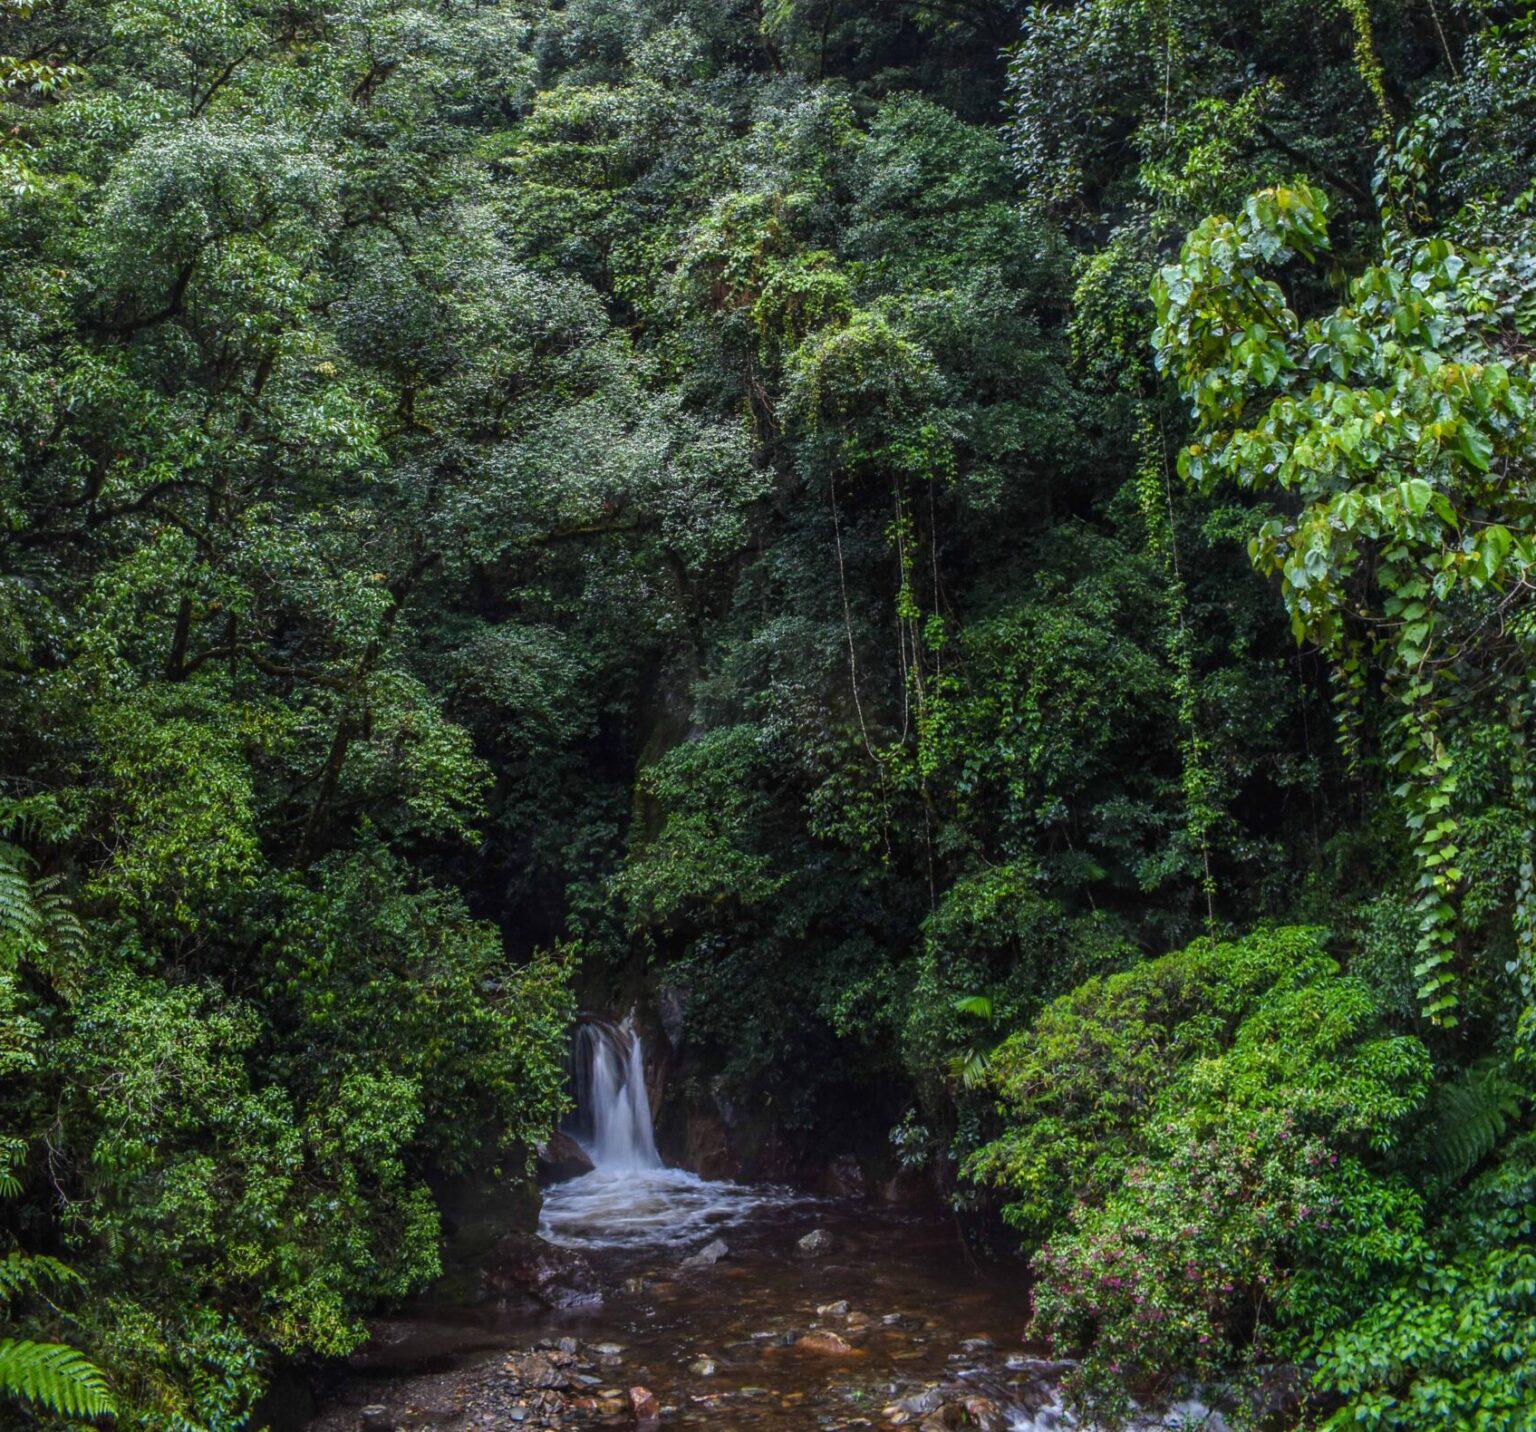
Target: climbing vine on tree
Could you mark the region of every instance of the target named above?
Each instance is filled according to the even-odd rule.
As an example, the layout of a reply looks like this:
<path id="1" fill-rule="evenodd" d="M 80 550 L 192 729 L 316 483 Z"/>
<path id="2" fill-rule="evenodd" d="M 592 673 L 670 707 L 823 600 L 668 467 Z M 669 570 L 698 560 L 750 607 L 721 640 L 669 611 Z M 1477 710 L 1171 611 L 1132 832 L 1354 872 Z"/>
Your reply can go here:
<path id="1" fill-rule="evenodd" d="M 1530 725 L 1532 565 L 1536 562 L 1536 415 L 1528 344 L 1536 331 L 1522 315 L 1535 248 L 1486 253 L 1460 248 L 1444 236 L 1389 231 L 1381 259 L 1349 282 L 1346 300 L 1333 310 L 1298 318 L 1277 276 L 1291 260 L 1318 262 L 1328 251 L 1326 200 L 1305 184 L 1256 192 L 1238 216 L 1203 222 L 1155 284 L 1157 358 L 1191 404 L 1196 438 L 1179 457 L 1180 473 L 1207 492 L 1225 483 L 1293 508 L 1267 520 L 1249 545 L 1256 567 L 1279 578 L 1295 634 L 1324 648 L 1348 704 L 1357 705 L 1369 680 L 1378 680 L 1394 707 L 1383 737 L 1382 762 L 1404 807 L 1418 865 L 1419 997 L 1426 1016 L 1443 1025 L 1456 1020 L 1457 902 L 1462 888 L 1455 741 L 1468 724 L 1507 717 L 1518 750 Z M 1520 959 L 1528 965 L 1534 953 L 1522 929 Z M 1512 780 L 1525 780 L 1518 756 Z"/>

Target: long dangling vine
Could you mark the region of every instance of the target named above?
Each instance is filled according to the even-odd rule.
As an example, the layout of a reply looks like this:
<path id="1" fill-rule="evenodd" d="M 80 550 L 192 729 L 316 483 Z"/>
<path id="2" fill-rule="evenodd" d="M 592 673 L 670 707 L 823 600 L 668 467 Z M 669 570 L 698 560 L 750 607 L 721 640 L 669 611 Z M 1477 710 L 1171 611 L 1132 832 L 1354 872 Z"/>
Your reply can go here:
<path id="1" fill-rule="evenodd" d="M 1350 21 L 1355 34 L 1354 56 L 1356 69 L 1370 92 L 1380 115 L 1379 137 L 1384 141 L 1391 131 L 1394 120 L 1385 85 L 1385 72 L 1376 49 L 1373 27 L 1368 0 L 1339 0 L 1340 6 Z"/>
<path id="2" fill-rule="evenodd" d="M 1174 695 L 1181 729 L 1180 745 L 1187 834 L 1191 847 L 1199 853 L 1207 929 L 1215 930 L 1215 888 L 1211 844 L 1218 815 L 1211 800 L 1214 784 L 1209 763 L 1209 744 L 1202 731 L 1187 595 L 1180 568 L 1162 435 L 1144 404 L 1137 426 L 1138 463 L 1135 489 L 1147 536 L 1148 550 L 1165 571 L 1167 628 L 1165 646 L 1172 670 Z"/>
<path id="3" fill-rule="evenodd" d="M 1518 698 L 1510 702 L 1509 715 L 1512 802 L 1521 819 L 1522 835 L 1516 878 L 1514 914 L 1515 956 L 1509 969 L 1519 982 L 1522 1005 L 1518 1026 L 1519 1044 L 1527 1056 L 1536 1056 L 1536 774 L 1532 771 L 1527 734 L 1529 693 L 1525 702 Z"/>

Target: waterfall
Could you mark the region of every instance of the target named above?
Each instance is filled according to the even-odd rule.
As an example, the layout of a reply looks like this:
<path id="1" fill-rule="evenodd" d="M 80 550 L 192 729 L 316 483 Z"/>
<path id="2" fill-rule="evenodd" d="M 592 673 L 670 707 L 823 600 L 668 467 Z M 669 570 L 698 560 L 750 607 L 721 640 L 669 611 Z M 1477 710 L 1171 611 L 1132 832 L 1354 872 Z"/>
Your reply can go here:
<path id="1" fill-rule="evenodd" d="M 793 1201 L 787 1191 L 773 1186 L 704 1180 L 690 1171 L 666 1168 L 657 1152 L 644 1069 L 644 1051 L 632 1014 L 621 1023 L 584 1016 L 573 1034 L 570 1069 L 577 1106 L 563 1127 L 594 1163 L 591 1172 L 552 1184 L 544 1190 L 539 1228 L 547 1242 L 580 1249 L 696 1248 L 768 1209 Z"/>
<path id="2" fill-rule="evenodd" d="M 632 1172 L 663 1167 L 656 1149 L 649 1098 L 644 1075 L 643 1046 L 630 1015 L 620 1024 L 590 1019 L 578 1026 L 573 1054 L 573 1072 L 578 1112 L 570 1130 L 600 1172 Z"/>

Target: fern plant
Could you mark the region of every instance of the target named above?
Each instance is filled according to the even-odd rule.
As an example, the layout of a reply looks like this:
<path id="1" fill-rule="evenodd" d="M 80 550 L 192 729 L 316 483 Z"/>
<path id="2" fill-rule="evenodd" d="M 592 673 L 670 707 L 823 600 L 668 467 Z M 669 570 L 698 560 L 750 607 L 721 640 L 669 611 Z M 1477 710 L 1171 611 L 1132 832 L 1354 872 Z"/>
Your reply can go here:
<path id="1" fill-rule="evenodd" d="M 82 1354 L 68 1345 L 0 1338 L 0 1394 L 36 1405 L 62 1416 L 87 1419 L 108 1416 L 113 1410 L 113 1404 L 103 1373 Z"/>
<path id="2" fill-rule="evenodd" d="M 1481 1060 L 1438 1088 L 1434 1096 L 1429 1137 L 1429 1156 L 1436 1170 L 1449 1183 L 1456 1183 L 1468 1175 L 1499 1143 L 1512 1123 L 1520 1117 L 1525 1093 L 1509 1075 L 1503 1060 L 1492 1057 Z"/>
<path id="3" fill-rule="evenodd" d="M 30 1066 L 36 1027 L 19 1006 L 15 971 L 22 961 L 77 956 L 85 943 L 82 927 L 53 881 L 32 882 L 27 876 L 24 855 L 13 846 L 0 842 L 0 1071 L 9 1072 Z M 66 1418 L 87 1419 L 109 1416 L 114 1408 L 104 1374 L 83 1353 L 65 1344 L 10 1337 L 0 1339 L 0 1399 L 24 1402 Z M 0 1255 L 0 1307 L 80 1282 L 79 1276 L 59 1260 L 14 1249 Z M 25 1153 L 25 1142 L 8 1132 L 0 1132 L 0 1197 L 16 1196 L 21 1187 L 17 1172 Z"/>
<path id="4" fill-rule="evenodd" d="M 76 973 L 85 967 L 86 933 L 57 876 L 32 879 L 27 872 L 30 856 L 13 844 L 0 840 L 0 973 L 15 968 L 24 958 L 33 962 L 67 995 Z"/>
<path id="5" fill-rule="evenodd" d="M 43 926 L 43 916 L 34 897 L 32 885 L 24 870 L 24 856 L 13 846 L 0 841 L 0 970 L 12 968 L 39 943 Z"/>

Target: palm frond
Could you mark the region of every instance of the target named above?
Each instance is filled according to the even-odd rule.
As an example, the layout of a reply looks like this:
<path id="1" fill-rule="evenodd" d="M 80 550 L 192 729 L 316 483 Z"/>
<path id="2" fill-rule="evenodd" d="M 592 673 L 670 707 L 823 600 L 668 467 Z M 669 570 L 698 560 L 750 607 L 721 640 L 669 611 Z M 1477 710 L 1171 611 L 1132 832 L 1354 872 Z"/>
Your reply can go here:
<path id="1" fill-rule="evenodd" d="M 984 995 L 971 995 L 958 998 L 954 1001 L 953 1007 L 956 1012 L 988 1020 L 992 1020 L 994 1007 L 992 999 Z"/>

